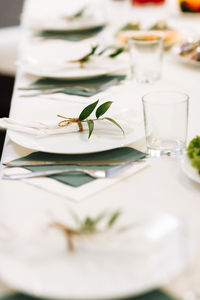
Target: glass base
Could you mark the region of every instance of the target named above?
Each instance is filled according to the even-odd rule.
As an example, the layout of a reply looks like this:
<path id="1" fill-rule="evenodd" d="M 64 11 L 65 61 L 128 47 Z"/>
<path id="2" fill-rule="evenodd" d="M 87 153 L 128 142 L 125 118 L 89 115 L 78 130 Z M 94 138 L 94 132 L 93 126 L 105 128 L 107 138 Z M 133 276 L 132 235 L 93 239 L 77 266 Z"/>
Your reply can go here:
<path id="1" fill-rule="evenodd" d="M 183 155 L 185 149 L 185 145 L 183 142 L 177 141 L 171 141 L 167 140 L 169 141 L 160 141 L 160 145 L 156 147 L 151 146 L 147 145 L 147 151 L 150 156 L 155 157 L 164 156 L 162 155 L 171 156 L 176 156 Z"/>
<path id="2" fill-rule="evenodd" d="M 135 82 L 141 84 L 152 84 L 158 81 L 159 79 L 160 81 L 160 76 L 154 76 L 150 77 L 137 77 L 135 78 Z"/>

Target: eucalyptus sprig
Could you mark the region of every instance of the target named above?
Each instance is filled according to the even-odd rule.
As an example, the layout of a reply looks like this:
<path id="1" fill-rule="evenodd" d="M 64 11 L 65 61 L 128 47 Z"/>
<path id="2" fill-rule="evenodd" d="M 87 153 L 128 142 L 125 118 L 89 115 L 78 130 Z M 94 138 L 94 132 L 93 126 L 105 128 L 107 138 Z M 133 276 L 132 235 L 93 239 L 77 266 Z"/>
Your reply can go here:
<path id="1" fill-rule="evenodd" d="M 85 107 L 81 112 L 78 118 L 71 118 L 59 115 L 57 116 L 59 117 L 65 119 L 58 123 L 59 128 L 60 127 L 64 127 L 68 126 L 73 123 L 77 123 L 80 132 L 84 131 L 83 130 L 83 126 L 82 123 L 87 123 L 89 132 L 88 139 L 91 135 L 94 129 L 94 123 L 99 120 L 106 120 L 117 126 L 122 132 L 124 134 L 125 134 L 123 128 L 113 119 L 109 117 L 102 117 L 107 111 L 110 107 L 113 101 L 109 101 L 105 102 L 99 106 L 96 110 L 95 114 L 96 118 L 94 119 L 88 119 L 88 118 L 95 109 L 99 103 L 99 99 L 91 104 Z"/>
<path id="2" fill-rule="evenodd" d="M 92 55 L 93 56 L 95 54 L 98 47 L 98 45 L 94 45 L 96 46 L 92 46 L 92 47 L 89 53 L 88 53 L 81 57 L 77 59 L 68 61 L 68 62 L 73 63 L 79 63 L 81 68 L 84 66 L 84 63 L 88 62 Z"/>
<path id="3" fill-rule="evenodd" d="M 109 50 L 113 51 L 108 55 L 110 58 L 114 58 L 118 56 L 120 54 L 125 51 L 125 48 L 123 47 L 119 47 L 112 45 L 106 47 L 97 54 L 100 56 Z"/>
<path id="4" fill-rule="evenodd" d="M 66 19 L 68 21 L 72 21 L 77 18 L 79 18 L 83 16 L 87 7 L 86 6 L 84 7 L 79 10 L 74 14 L 70 16 L 65 16 L 64 19 Z"/>
<path id="5" fill-rule="evenodd" d="M 104 212 L 102 212 L 99 214 L 94 218 L 87 216 L 84 220 L 80 220 L 78 216 L 74 213 L 72 213 L 72 216 L 75 222 L 76 226 L 73 228 L 59 222 L 52 223 L 51 226 L 56 228 L 60 230 L 64 233 L 66 237 L 68 250 L 72 252 L 75 250 L 74 243 L 74 238 L 78 236 L 93 236 L 99 234 L 101 234 L 107 232 L 112 229 L 118 220 L 121 214 L 122 213 L 118 210 L 117 210 L 109 214 Z M 99 225 L 102 221 L 104 222 L 100 229 Z M 120 233 L 120 228 L 119 231 Z"/>
<path id="6" fill-rule="evenodd" d="M 98 48 L 99 50 L 99 45 L 97 44 L 91 48 L 90 52 L 79 58 L 74 60 L 70 60 L 67 62 L 74 63 L 79 63 L 81 68 L 83 68 L 84 64 L 85 63 L 89 61 L 91 57 L 95 55 L 100 56 L 102 55 L 109 50 L 113 51 L 109 54 L 108 53 L 108 57 L 113 58 L 117 57 L 120 54 L 125 51 L 125 48 L 123 47 L 119 47 L 112 45 L 106 47 L 102 50 L 97 53 Z"/>

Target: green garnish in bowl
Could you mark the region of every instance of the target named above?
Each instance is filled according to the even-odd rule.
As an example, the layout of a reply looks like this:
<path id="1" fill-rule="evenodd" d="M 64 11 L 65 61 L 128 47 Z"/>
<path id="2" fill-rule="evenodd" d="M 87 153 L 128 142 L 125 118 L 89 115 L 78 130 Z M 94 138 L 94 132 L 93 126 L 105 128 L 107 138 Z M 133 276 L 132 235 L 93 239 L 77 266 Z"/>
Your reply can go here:
<path id="1" fill-rule="evenodd" d="M 187 148 L 187 154 L 191 162 L 191 164 L 194 168 L 198 169 L 198 170 L 200 174 L 200 136 L 196 136 L 195 138 L 191 140 Z"/>

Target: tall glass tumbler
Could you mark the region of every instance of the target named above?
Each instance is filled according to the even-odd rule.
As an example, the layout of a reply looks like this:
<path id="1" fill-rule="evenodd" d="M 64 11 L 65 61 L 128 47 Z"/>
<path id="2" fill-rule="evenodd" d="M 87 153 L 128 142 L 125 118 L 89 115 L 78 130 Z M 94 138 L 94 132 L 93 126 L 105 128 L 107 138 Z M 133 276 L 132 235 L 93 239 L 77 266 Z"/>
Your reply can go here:
<path id="1" fill-rule="evenodd" d="M 141 83 L 152 83 L 160 79 L 161 75 L 161 68 L 163 48 L 163 41 L 162 37 L 148 34 L 149 35 L 137 35 L 128 41 L 129 45 L 130 61 L 131 73 L 132 77 L 136 82 Z"/>
<path id="2" fill-rule="evenodd" d="M 186 145 L 188 122 L 188 115 L 189 99 L 188 95 L 180 92 L 168 91 L 158 91 L 147 94 L 142 97 L 145 129 L 147 149 L 149 154 L 152 156 L 171 155 L 178 155 L 182 154 Z"/>

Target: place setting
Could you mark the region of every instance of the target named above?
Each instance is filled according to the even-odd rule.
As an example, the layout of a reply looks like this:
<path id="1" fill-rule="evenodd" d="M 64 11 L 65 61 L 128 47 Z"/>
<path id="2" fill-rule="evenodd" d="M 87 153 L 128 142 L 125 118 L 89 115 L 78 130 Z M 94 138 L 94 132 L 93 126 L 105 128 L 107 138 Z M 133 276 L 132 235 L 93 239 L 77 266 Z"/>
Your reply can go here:
<path id="1" fill-rule="evenodd" d="M 31 28 L 32 32 L 32 36 L 38 38 L 42 40 L 52 40 L 57 39 L 61 40 L 74 42 L 78 42 L 85 39 L 91 38 L 99 33 L 104 29 L 107 24 L 107 21 L 105 12 L 104 5 L 99 3 L 92 3 L 92 1 L 82 1 L 82 4 L 79 0 L 79 3 L 75 3 L 70 6 L 71 10 L 67 7 L 66 8 L 65 2 L 61 3 L 61 7 L 58 7 L 58 11 L 53 11 L 49 10 L 45 16 L 36 14 L 36 16 L 32 15 L 28 18 L 24 20 L 27 26 Z M 46 3 L 47 8 L 49 3 Z M 61 8 L 63 3 L 63 10 Z"/>
<path id="2" fill-rule="evenodd" d="M 102 180 L 102 186 L 112 184 L 116 181 L 120 180 L 121 176 L 126 176 L 147 166 L 147 161 L 139 159 L 145 158 L 146 154 L 126 146 L 143 138 L 144 134 L 143 124 L 142 120 L 136 111 L 127 109 L 112 101 L 96 101 L 86 106 L 78 103 L 63 105 L 63 111 L 56 115 L 55 112 L 57 106 L 57 102 L 52 102 L 45 120 L 44 119 L 46 106 L 41 107 L 40 114 L 37 113 L 38 121 L 35 121 L 34 107 L 29 115 L 18 114 L 18 119 L 14 118 L 5 118 L 0 120 L 0 127 L 8 129 L 8 134 L 12 141 L 26 148 L 37 151 L 26 158 L 28 169 L 34 171 L 45 171 L 38 176 L 35 172 L 35 177 L 46 177 L 50 171 L 54 173 L 52 177 L 60 182 L 66 183 L 73 187 L 78 187 L 86 183 L 91 182 L 99 176 L 93 172 L 100 170 L 99 178 Z M 81 194 L 73 189 L 68 189 L 63 186 L 63 190 L 70 191 L 71 195 L 80 201 L 85 196 L 85 192 Z M 11 168 L 6 172 L 11 175 L 10 179 L 12 179 L 12 174 L 21 171 Z M 101 184 L 96 183 L 96 189 L 102 189 Z M 13 163 L 13 166 L 20 167 L 19 162 Z M 41 178 L 35 180 L 41 185 Z M 90 191 L 86 189 L 86 196 L 94 189 Z M 106 177 L 114 177 L 107 181 Z M 5 175 L 5 180 L 10 177 Z M 29 163 L 29 159 L 34 161 Z M 11 166 L 9 162 L 6 166 Z M 53 188 L 55 191 L 60 189 Z M 48 179 L 46 179 L 48 188 Z"/>
<path id="3" fill-rule="evenodd" d="M 129 212 L 120 208 L 111 210 L 108 206 L 103 210 L 92 214 L 82 213 L 77 215 L 72 209 L 58 214 L 51 212 L 51 215 L 46 217 L 36 230 L 34 226 L 20 235 L 16 232 L 15 238 L 10 230 L 4 227 L 4 241 L 0 248 L 0 275 L 3 281 L 17 291 L 24 293 L 24 297 L 30 297 L 56 299 L 97 299 L 136 296 L 145 290 L 149 290 L 161 285 L 168 279 L 180 272 L 188 262 L 183 249 L 185 242 L 182 225 L 177 218 L 165 213 L 154 214 L 147 218 L 133 220 Z M 159 268 L 159 262 L 169 255 L 171 258 L 170 262 L 165 259 L 162 264 L 163 268 Z M 90 265 L 87 277 L 84 272 Z M 154 234 L 159 229 L 159 234 Z M 11 294 L 11 299 L 16 294 Z M 77 290 L 77 282 L 80 282 Z M 20 274 L 16 271 L 20 269 Z M 162 292 L 157 292 L 161 296 Z"/>

